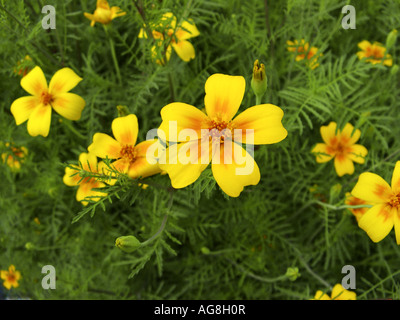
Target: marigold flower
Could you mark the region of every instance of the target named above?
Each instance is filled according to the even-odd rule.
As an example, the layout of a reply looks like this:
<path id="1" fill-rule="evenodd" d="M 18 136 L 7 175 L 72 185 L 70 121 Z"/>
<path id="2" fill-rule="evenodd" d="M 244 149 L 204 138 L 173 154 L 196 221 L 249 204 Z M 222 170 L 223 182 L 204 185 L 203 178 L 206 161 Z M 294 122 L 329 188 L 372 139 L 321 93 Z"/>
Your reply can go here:
<path id="1" fill-rule="evenodd" d="M 366 172 L 360 175 L 357 183 L 351 192 L 353 196 L 370 203 L 373 205 L 361 218 L 358 222 L 359 227 L 365 231 L 373 242 L 379 242 L 389 234 L 393 227 L 395 228 L 396 242 L 400 246 L 400 161 L 397 161 L 392 177 L 391 186 L 382 178 L 377 174 Z"/>
<path id="2" fill-rule="evenodd" d="M 28 55 L 27 54 L 24 58 L 17 62 L 17 66 L 18 67 L 14 68 L 14 73 L 15 73 L 22 76 L 23 77 L 27 75 L 31 69 L 30 66 L 26 66 L 26 64 L 32 61 L 31 57 Z M 25 66 L 21 68 L 21 64 Z"/>
<path id="3" fill-rule="evenodd" d="M 79 161 L 82 167 L 75 165 L 65 168 L 65 174 L 63 178 L 63 182 L 68 186 L 79 186 L 76 195 L 76 200 L 80 202 L 85 206 L 89 203 L 83 199 L 89 198 L 87 199 L 93 201 L 98 201 L 103 197 L 107 195 L 107 193 L 94 190 L 95 188 L 98 189 L 106 186 L 105 182 L 99 181 L 92 177 L 87 177 L 83 178 L 79 173 L 82 169 L 88 172 L 97 173 L 103 173 L 103 169 L 105 169 L 105 165 L 103 162 L 97 163 L 97 159 L 95 155 L 90 153 L 81 153 L 79 157 Z"/>
<path id="4" fill-rule="evenodd" d="M 195 51 L 193 45 L 187 40 L 194 37 L 198 36 L 200 33 L 193 21 L 190 19 L 181 23 L 180 25 L 176 26 L 176 18 L 170 11 L 162 16 L 160 24 L 156 26 L 151 26 L 153 38 L 157 41 L 155 46 L 152 47 L 152 51 L 153 57 L 157 57 L 158 48 L 162 47 L 165 44 L 167 44 L 165 51 L 166 60 L 168 61 L 170 57 L 173 48 L 178 55 L 183 61 L 187 62 L 195 58 Z M 141 28 L 138 38 L 147 38 L 147 34 L 144 28 Z M 163 60 L 158 59 L 157 64 L 165 64 L 164 58 Z"/>
<path id="5" fill-rule="evenodd" d="M 4 144 L 10 150 L 7 152 L 5 152 L 1 154 L 2 161 L 7 164 L 9 168 L 13 171 L 17 171 L 21 169 L 21 164 L 24 162 L 28 152 L 27 148 L 23 147 L 16 147 L 11 145 L 8 142 Z"/>
<path id="6" fill-rule="evenodd" d="M 316 161 L 319 163 L 324 163 L 330 161 L 333 157 L 335 169 L 339 177 L 340 177 L 346 174 L 354 174 L 354 166 L 353 161 L 363 165 L 368 151 L 364 146 L 355 143 L 359 140 L 361 133 L 359 129 L 354 130 L 354 127 L 348 122 L 343 129 L 337 131 L 337 124 L 334 122 L 330 122 L 329 126 L 323 126 L 320 128 L 321 136 L 325 143 L 317 143 L 315 147 L 312 149 L 312 153 L 316 153 Z"/>
<path id="7" fill-rule="evenodd" d="M 345 289 L 341 284 L 336 284 L 333 288 L 331 293 L 331 297 L 324 292 L 320 290 L 317 291 L 313 299 L 311 300 L 356 300 L 356 293 Z"/>
<path id="8" fill-rule="evenodd" d="M 345 196 L 345 204 L 351 206 L 358 206 L 363 205 L 367 205 L 369 204 L 365 201 L 360 199 L 353 196 L 352 196 L 350 192 L 347 192 Z M 359 208 L 350 208 L 348 209 L 355 217 L 358 222 L 360 219 L 369 209 L 368 207 L 361 207 Z"/>
<path id="9" fill-rule="evenodd" d="M 390 54 L 386 54 L 386 49 L 383 44 L 382 44 L 378 42 L 374 42 L 372 45 L 369 41 L 365 40 L 358 43 L 358 47 L 363 51 L 356 52 L 359 59 L 361 59 L 366 58 L 365 62 L 369 62 L 373 64 L 383 64 L 387 66 L 392 66 L 393 61 L 391 56 Z"/>
<path id="10" fill-rule="evenodd" d="M 112 126 L 113 138 L 106 134 L 100 133 L 96 133 L 93 137 L 93 142 L 88 148 L 89 152 L 103 159 L 107 158 L 116 160 L 111 165 L 119 172 L 128 174 L 132 179 L 143 178 L 159 173 L 161 171 L 154 157 L 150 162 L 146 155 L 148 150 L 154 143 L 158 143 L 158 140 L 150 140 L 144 141 L 136 145 L 139 127 L 137 117 L 133 114 L 130 115 L 113 119 Z"/>
<path id="11" fill-rule="evenodd" d="M 63 117 L 70 120 L 80 120 L 82 110 L 85 106 L 85 100 L 76 94 L 68 92 L 76 86 L 82 79 L 70 68 L 63 68 L 56 72 L 52 78 L 48 87 L 44 74 L 41 68 L 37 66 L 21 79 L 21 87 L 31 95 L 19 98 L 12 103 L 11 110 L 17 125 L 19 125 L 28 120 L 27 128 L 30 135 L 35 136 L 41 135 L 46 138 L 50 129 L 52 108 Z"/>
<path id="12" fill-rule="evenodd" d="M 300 61 L 306 59 L 308 60 L 307 63 L 311 69 L 314 69 L 319 66 L 318 59 L 320 57 L 324 54 L 320 53 L 317 55 L 318 51 L 318 47 L 311 47 L 310 49 L 309 43 L 303 39 L 299 41 L 297 40 L 292 41 L 288 40 L 287 43 L 288 47 L 288 51 L 297 53 L 296 54 L 296 58 L 295 59 L 296 61 Z"/>
<path id="13" fill-rule="evenodd" d="M 84 16 L 90 20 L 91 20 L 91 24 L 92 28 L 94 26 L 96 22 L 100 23 L 104 25 L 110 24 L 112 20 L 118 17 L 123 16 L 127 13 L 126 12 L 122 12 L 120 8 L 116 6 L 110 7 L 107 1 L 105 0 L 97 0 L 96 10 L 95 8 L 94 14 L 86 13 L 85 11 Z"/>
<path id="14" fill-rule="evenodd" d="M 232 197 L 238 197 L 245 186 L 258 184 L 260 177 L 260 171 L 252 156 L 236 142 L 238 135 L 245 144 L 248 139 L 253 139 L 253 144 L 257 145 L 278 143 L 288 135 L 281 122 L 283 115 L 283 110 L 275 105 L 269 104 L 258 105 L 247 109 L 233 119 L 241 104 L 245 91 L 246 80 L 241 76 L 232 76 L 220 74 L 214 74 L 207 79 L 205 86 L 205 96 L 204 100 L 206 112 L 184 103 L 177 102 L 169 104 L 161 109 L 162 122 L 159 129 L 159 137 L 164 135 L 167 142 L 183 142 L 178 144 L 171 144 L 164 153 L 165 159 L 160 159 L 160 168 L 168 173 L 174 188 L 183 188 L 195 182 L 211 161 L 213 175 L 217 183 L 225 193 Z M 186 163 L 179 161 L 181 155 L 185 153 L 194 149 L 199 152 L 190 152 L 189 159 Z M 194 135 L 189 141 L 184 133 L 191 130 Z M 176 125 L 177 133 L 175 137 L 170 134 L 170 129 Z M 252 167 L 251 171 L 244 174 L 237 174 L 237 172 Z M 241 157 L 241 162 L 237 159 Z"/>
<path id="15" fill-rule="evenodd" d="M 19 286 L 18 282 L 21 278 L 21 275 L 19 271 L 16 271 L 15 267 L 14 265 L 10 265 L 8 271 L 6 270 L 1 270 L 0 273 L 0 277 L 3 281 L 4 280 L 3 284 L 6 289 L 10 290 L 12 286 L 13 287 L 16 288 Z"/>

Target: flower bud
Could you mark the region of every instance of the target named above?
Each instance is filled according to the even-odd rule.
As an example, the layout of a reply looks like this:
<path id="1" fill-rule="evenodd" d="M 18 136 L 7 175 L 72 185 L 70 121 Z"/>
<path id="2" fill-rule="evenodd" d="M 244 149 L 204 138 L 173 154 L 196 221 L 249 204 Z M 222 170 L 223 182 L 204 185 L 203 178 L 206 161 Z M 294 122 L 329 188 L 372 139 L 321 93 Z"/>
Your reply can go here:
<path id="1" fill-rule="evenodd" d="M 392 66 L 391 71 L 390 70 L 391 75 L 396 75 L 399 69 L 399 65 L 396 64 Z"/>
<path id="2" fill-rule="evenodd" d="M 289 267 L 288 269 L 287 267 L 287 271 L 285 275 L 290 281 L 294 281 L 299 277 L 302 275 L 299 273 L 299 269 L 297 267 L 293 268 Z"/>
<path id="3" fill-rule="evenodd" d="M 255 95 L 261 99 L 262 95 L 266 92 L 267 88 L 267 79 L 265 71 L 265 67 L 264 64 L 260 64 L 257 58 L 254 63 L 252 80 L 251 81 L 251 86 Z"/>
<path id="4" fill-rule="evenodd" d="M 206 255 L 210 254 L 210 250 L 206 247 L 202 247 L 201 250 L 202 253 Z"/>
<path id="5" fill-rule="evenodd" d="M 118 112 L 118 117 L 123 117 L 129 115 L 130 113 L 127 107 L 127 106 L 118 105 L 116 108 L 117 108 Z"/>
<path id="6" fill-rule="evenodd" d="M 394 29 L 388 34 L 386 41 L 386 49 L 388 50 L 395 44 L 397 36 L 397 31 L 398 30 Z"/>
<path id="7" fill-rule="evenodd" d="M 130 253 L 134 251 L 140 247 L 141 245 L 140 241 L 135 237 L 133 236 L 122 236 L 118 238 L 117 237 L 115 244 L 118 248 L 125 252 Z"/>

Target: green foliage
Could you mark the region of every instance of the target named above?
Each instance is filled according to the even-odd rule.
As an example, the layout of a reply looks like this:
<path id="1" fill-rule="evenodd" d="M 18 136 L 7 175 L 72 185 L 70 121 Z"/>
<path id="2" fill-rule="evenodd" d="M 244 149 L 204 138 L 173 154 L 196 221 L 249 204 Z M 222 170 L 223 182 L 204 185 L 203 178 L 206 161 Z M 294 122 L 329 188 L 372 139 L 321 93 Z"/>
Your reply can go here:
<path id="1" fill-rule="evenodd" d="M 380 243 L 373 243 L 344 205 L 345 193 L 351 191 L 360 173 L 371 170 L 390 182 L 395 162 L 400 159 L 400 133 L 399 118 L 400 104 L 399 73 L 392 73 L 390 67 L 366 63 L 357 59 L 358 43 L 363 40 L 385 42 L 390 31 L 400 28 L 400 3 L 394 0 L 354 1 L 323 0 L 249 1 L 206 0 L 194 1 L 109 0 L 110 6 L 118 6 L 128 14 L 117 18 L 106 28 L 98 22 L 93 28 L 83 12 L 93 13 L 97 1 L 14 1 L 0 0 L 1 93 L 0 118 L 1 153 L 10 152 L 4 143 L 27 147 L 29 153 L 19 172 L 14 172 L 3 162 L 0 167 L 0 271 L 12 264 L 23 274 L 18 287 L 10 292 L 10 296 L 43 299 L 311 299 L 317 290 L 328 290 L 343 279 L 342 266 L 349 264 L 357 269 L 357 299 L 400 299 L 398 261 L 400 254 L 393 231 Z M 255 147 L 255 159 L 261 171 L 261 182 L 256 186 L 246 187 L 239 198 L 229 198 L 217 187 L 210 166 L 193 185 L 178 190 L 172 189 L 168 175 L 158 175 L 139 181 L 120 175 L 116 183 L 106 187 L 107 196 L 85 206 L 75 200 L 76 188 L 67 187 L 63 182 L 66 165 L 78 164 L 79 153 L 86 152 L 96 131 L 111 134 L 111 121 L 118 116 L 118 105 L 126 106 L 139 120 L 139 141 L 144 141 L 149 130 L 156 128 L 161 124 L 160 109 L 173 100 L 204 108 L 204 83 L 211 74 L 218 73 L 243 76 L 246 80 L 246 91 L 240 111 L 256 104 L 250 84 L 255 59 L 265 64 L 269 87 L 261 102 L 275 104 L 284 110 L 283 124 L 288 131 L 287 139 L 278 144 Z M 26 54 L 33 58 L 19 67 L 40 65 L 49 80 L 56 71 L 66 66 L 72 69 L 84 80 L 72 91 L 85 99 L 86 106 L 79 121 L 69 121 L 54 113 L 48 138 L 28 136 L 25 123 L 17 127 L 9 108 L 13 101 L 26 94 L 20 85 L 20 76 L 13 71 Z M 341 129 L 348 121 L 363 132 L 359 143 L 368 148 L 369 153 L 364 165 L 356 165 L 354 174 L 338 178 L 332 162 L 317 164 L 310 149 L 321 140 L 319 128 L 334 120 Z M 201 34 L 190 40 L 196 51 L 196 58 L 186 63 L 173 52 L 170 61 L 164 66 L 157 65 L 152 58 L 150 39 L 139 39 L 138 34 L 144 25 L 156 25 L 164 12 L 173 12 L 179 21 L 192 18 Z M 303 61 L 295 61 L 292 53 L 288 51 L 286 40 L 304 39 L 324 53 L 318 60 L 319 66 L 313 70 Z M 41 8 L 46 4 L 55 5 L 57 16 L 57 29 L 43 30 Z M 50 264 L 57 269 L 57 290 L 43 290 L 41 268 Z M 356 9 L 357 29 L 343 30 L 341 7 L 351 3 Z M 133 253 L 122 252 L 115 245 L 115 239 L 132 234 L 142 243 Z M 390 49 L 394 64 L 399 64 L 399 43 Z M 86 172 L 84 178 L 98 177 L 102 175 Z M 331 188 L 337 184 L 342 187 L 335 192 Z"/>

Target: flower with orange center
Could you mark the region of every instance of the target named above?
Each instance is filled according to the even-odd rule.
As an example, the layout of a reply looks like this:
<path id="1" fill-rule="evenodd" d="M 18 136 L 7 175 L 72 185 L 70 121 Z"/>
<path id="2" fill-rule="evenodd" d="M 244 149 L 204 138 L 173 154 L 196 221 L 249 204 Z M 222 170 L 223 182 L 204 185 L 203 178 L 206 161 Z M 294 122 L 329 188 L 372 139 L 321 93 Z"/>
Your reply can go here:
<path id="1" fill-rule="evenodd" d="M 22 162 L 23 163 L 28 153 L 28 152 L 27 148 L 23 147 L 16 147 L 7 142 L 5 145 L 9 150 L 8 152 L 1 153 L 1 157 L 3 161 L 4 164 L 5 162 L 12 171 L 16 171 L 20 170 Z"/>
<path id="2" fill-rule="evenodd" d="M 65 174 L 63 178 L 63 182 L 68 186 L 74 187 L 75 186 L 79 186 L 76 195 L 76 200 L 80 202 L 85 206 L 88 204 L 88 200 L 94 201 L 98 201 L 103 197 L 107 195 L 107 193 L 98 191 L 93 189 L 105 188 L 106 184 L 104 182 L 96 180 L 94 177 L 85 177 L 80 175 L 81 169 L 88 172 L 97 173 L 103 174 L 106 169 L 104 162 L 97 163 L 97 159 L 94 154 L 86 153 L 80 153 L 79 160 L 81 167 L 74 165 L 65 168 Z"/>
<path id="3" fill-rule="evenodd" d="M 383 64 L 387 66 L 392 66 L 393 62 L 392 58 L 390 54 L 386 54 L 386 49 L 383 44 L 379 43 L 380 42 L 375 42 L 372 44 L 368 41 L 365 40 L 359 43 L 358 42 L 358 46 L 362 51 L 357 52 L 357 55 L 359 59 L 361 59 L 365 58 L 366 60 L 364 61 L 374 64 Z"/>
<path id="4" fill-rule="evenodd" d="M 320 128 L 321 136 L 325 143 L 317 143 L 315 147 L 312 149 L 312 153 L 316 153 L 316 161 L 319 163 L 324 163 L 330 161 L 333 157 L 335 169 L 339 177 L 340 177 L 346 174 L 354 174 L 354 166 L 353 161 L 363 165 L 368 151 L 364 146 L 355 143 L 359 140 L 361 133 L 359 129 L 354 130 L 354 127 L 348 122 L 342 130 L 337 130 L 337 124 L 334 122 L 330 122 L 329 126 L 323 126 Z"/>
<path id="5" fill-rule="evenodd" d="M 112 125 L 113 138 L 106 134 L 100 133 L 96 133 L 93 137 L 93 142 L 88 148 L 89 152 L 101 158 L 115 159 L 115 161 L 110 165 L 120 172 L 126 174 L 133 179 L 144 178 L 161 172 L 155 157 L 154 159 L 147 156 L 147 151 L 153 144 L 158 143 L 158 140 L 150 140 L 144 141 L 136 145 L 139 127 L 137 117 L 133 114 L 125 116 L 117 118 L 113 120 Z"/>
<path id="6" fill-rule="evenodd" d="M 152 36 L 156 41 L 156 45 L 152 47 L 152 53 L 154 58 L 157 58 L 157 53 L 160 47 L 163 50 L 167 61 L 169 60 L 172 51 L 171 46 L 178 55 L 183 61 L 187 62 L 195 58 L 195 51 L 193 45 L 187 40 L 194 37 L 198 36 L 200 33 L 193 21 L 191 19 L 183 22 L 177 26 L 176 17 L 170 12 L 163 15 L 159 24 L 151 27 Z M 141 28 L 138 38 L 148 38 L 145 28 Z M 160 59 L 157 59 L 157 63 L 163 65 L 165 64 L 164 58 Z M 167 46 L 164 49 L 163 46 Z"/>
<path id="7" fill-rule="evenodd" d="M 41 135 L 46 138 L 50 129 L 52 109 L 67 119 L 72 120 L 79 120 L 81 116 L 82 111 L 85 106 L 85 100 L 76 94 L 68 92 L 76 86 L 82 79 L 70 68 L 63 68 L 56 72 L 52 78 L 48 88 L 46 79 L 41 68 L 37 66 L 21 79 L 21 85 L 24 90 L 32 95 L 19 98 L 12 103 L 11 110 L 17 125 L 19 125 L 28 120 L 27 128 L 30 135 L 35 136 Z"/>
<path id="8" fill-rule="evenodd" d="M 351 206 L 358 206 L 367 205 L 369 204 L 365 201 L 360 199 L 353 196 L 352 196 L 350 192 L 347 192 L 345 196 L 345 204 Z M 362 216 L 369 210 L 369 207 L 361 207 L 359 208 L 349 208 L 349 211 L 355 216 L 357 221 L 359 221 Z"/>
<path id="9" fill-rule="evenodd" d="M 170 144 L 164 154 L 165 158 L 160 157 L 160 168 L 169 174 L 173 188 L 183 188 L 195 182 L 211 161 L 213 175 L 217 183 L 225 193 L 232 197 L 238 197 L 245 186 L 258 184 L 260 177 L 260 171 L 252 156 L 238 144 L 251 140 L 251 145 L 272 144 L 282 141 L 288 134 L 281 122 L 283 115 L 282 109 L 272 104 L 262 104 L 247 109 L 233 119 L 241 104 L 245 91 L 245 79 L 241 76 L 232 76 L 220 74 L 214 74 L 207 79 L 205 86 L 205 113 L 193 106 L 184 103 L 176 102 L 165 106 L 161 111 L 162 122 L 159 128 L 159 136 L 161 140 L 182 143 Z"/>
<path id="10" fill-rule="evenodd" d="M 3 281 L 4 280 L 3 284 L 6 289 L 10 290 L 12 286 L 13 287 L 16 288 L 19 286 L 18 282 L 21 278 L 21 275 L 19 271 L 16 271 L 15 267 L 14 265 L 10 265 L 8 271 L 6 270 L 1 270 L 0 273 L 0 277 Z"/>
<path id="11" fill-rule="evenodd" d="M 360 175 L 357 183 L 351 192 L 353 196 L 373 204 L 373 205 L 361 218 L 358 222 L 360 228 L 367 232 L 372 241 L 378 242 L 385 238 L 394 226 L 397 244 L 400 245 L 400 161 L 397 161 L 392 177 L 391 186 L 383 179 L 376 174 L 368 172 L 363 173 Z"/>
<path id="12" fill-rule="evenodd" d="M 300 61 L 306 59 L 308 64 L 311 69 L 314 69 L 319 66 L 319 63 L 317 63 L 318 58 L 322 56 L 322 53 L 321 53 L 317 55 L 318 49 L 317 47 L 311 47 L 310 49 L 309 43 L 303 39 L 299 41 L 297 40 L 292 41 L 288 40 L 287 43 L 288 47 L 288 51 L 296 53 L 296 57 L 295 59 L 296 61 Z"/>
<path id="13" fill-rule="evenodd" d="M 91 20 L 91 24 L 92 28 L 94 26 L 96 22 L 100 23 L 104 25 L 111 23 L 111 21 L 117 17 L 123 16 L 127 13 L 126 12 L 122 12 L 120 8 L 116 6 L 110 7 L 107 1 L 108 0 L 97 0 L 96 10 L 95 8 L 94 14 L 86 13 L 85 11 L 84 16 L 90 20 Z"/>
<path id="14" fill-rule="evenodd" d="M 320 290 L 317 291 L 313 299 L 311 300 L 356 300 L 356 293 L 345 289 L 341 284 L 336 284 L 333 288 L 330 296 L 324 292 Z"/>

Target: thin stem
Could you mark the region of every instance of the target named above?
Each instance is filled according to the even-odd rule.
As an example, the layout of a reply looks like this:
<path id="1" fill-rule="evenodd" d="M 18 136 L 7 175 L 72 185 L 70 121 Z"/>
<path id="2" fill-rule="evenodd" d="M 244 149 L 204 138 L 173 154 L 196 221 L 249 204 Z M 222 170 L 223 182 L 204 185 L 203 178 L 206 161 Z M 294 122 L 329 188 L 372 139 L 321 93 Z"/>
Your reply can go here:
<path id="1" fill-rule="evenodd" d="M 141 247 L 148 245 L 150 243 L 158 237 L 163 231 L 166 225 L 168 218 L 168 214 L 165 214 L 160 227 L 158 231 L 150 238 L 141 244 Z"/>
<path id="2" fill-rule="evenodd" d="M 173 80 L 171 74 L 172 73 L 168 73 L 168 79 L 169 83 L 170 95 L 171 102 L 174 102 L 175 100 L 175 96 Z"/>
<path id="3" fill-rule="evenodd" d="M 108 39 L 110 44 L 111 53 L 114 64 L 114 65 L 118 80 L 118 82 L 120 85 L 122 84 L 122 80 L 120 72 L 120 70 L 115 50 L 114 42 L 111 36 L 108 31 L 108 27 L 103 25 Z"/>

